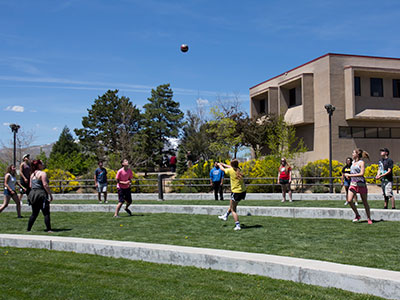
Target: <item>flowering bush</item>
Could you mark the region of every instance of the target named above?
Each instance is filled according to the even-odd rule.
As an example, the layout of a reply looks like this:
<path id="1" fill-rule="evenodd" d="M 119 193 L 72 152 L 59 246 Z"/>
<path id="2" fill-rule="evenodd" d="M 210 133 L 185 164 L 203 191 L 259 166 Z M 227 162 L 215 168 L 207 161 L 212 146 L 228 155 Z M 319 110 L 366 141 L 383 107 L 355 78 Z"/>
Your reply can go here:
<path id="1" fill-rule="evenodd" d="M 44 170 L 47 174 L 48 178 L 50 182 L 49 185 L 51 189 L 54 193 L 62 193 L 76 190 L 79 186 L 79 182 L 75 180 L 76 178 L 74 175 L 67 171 L 64 171 L 60 169 L 46 169 Z"/>
<path id="2" fill-rule="evenodd" d="M 241 163 L 239 165 L 245 178 L 249 178 L 246 182 L 248 192 L 270 192 L 273 190 L 273 186 L 257 185 L 259 184 L 274 183 L 274 180 L 257 179 L 263 177 L 271 177 L 276 178 L 279 165 L 279 161 L 277 161 L 272 157 L 268 156 L 265 159 L 253 160 Z M 214 163 L 213 159 L 208 161 L 202 161 L 194 165 L 190 168 L 180 177 L 174 180 L 173 185 L 173 190 L 176 192 L 210 192 L 211 188 L 209 182 L 209 176 L 210 170 L 214 167 Z M 229 186 L 229 179 L 225 179 L 225 187 Z M 202 177 L 205 181 L 194 180 L 190 181 L 189 179 L 197 179 Z M 201 184 L 204 186 L 194 186 L 191 184 Z M 223 163 L 230 164 L 229 159 Z M 253 186 L 248 184 L 257 184 Z M 256 179 L 250 179 L 255 177 Z"/>
<path id="3" fill-rule="evenodd" d="M 329 177 L 329 159 L 324 159 L 322 160 L 318 160 L 313 162 L 309 162 L 308 164 L 301 168 L 300 174 L 304 177 Z M 341 172 L 344 165 L 338 161 L 332 159 L 332 177 L 341 177 Z M 305 183 L 320 183 L 329 184 L 329 178 L 325 179 L 307 179 Z M 340 179 L 334 179 L 334 183 L 339 183 Z"/>

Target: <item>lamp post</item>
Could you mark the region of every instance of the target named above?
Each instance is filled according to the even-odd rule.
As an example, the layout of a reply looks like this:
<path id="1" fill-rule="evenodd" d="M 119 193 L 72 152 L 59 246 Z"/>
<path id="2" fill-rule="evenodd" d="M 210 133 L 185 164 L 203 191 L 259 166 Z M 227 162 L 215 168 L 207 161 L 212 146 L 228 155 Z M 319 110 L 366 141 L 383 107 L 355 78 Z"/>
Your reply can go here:
<path id="1" fill-rule="evenodd" d="M 329 167 L 330 187 L 330 193 L 333 193 L 333 187 L 332 168 L 332 126 L 331 121 L 334 110 L 335 112 L 335 107 L 331 104 L 327 104 L 324 106 L 328 114 L 329 118 Z"/>
<path id="2" fill-rule="evenodd" d="M 13 138 L 13 164 L 16 168 L 16 135 L 20 127 L 20 125 L 14 124 L 10 124 L 10 127 L 14 135 Z"/>

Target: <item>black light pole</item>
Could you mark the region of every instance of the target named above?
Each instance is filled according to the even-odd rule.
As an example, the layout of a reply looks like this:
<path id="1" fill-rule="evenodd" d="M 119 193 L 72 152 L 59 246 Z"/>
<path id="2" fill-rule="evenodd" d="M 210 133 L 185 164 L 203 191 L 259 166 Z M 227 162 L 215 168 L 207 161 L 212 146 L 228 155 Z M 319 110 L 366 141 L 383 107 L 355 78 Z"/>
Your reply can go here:
<path id="1" fill-rule="evenodd" d="M 335 112 L 335 108 L 334 106 L 330 104 L 326 104 L 325 107 L 329 116 L 329 168 L 330 186 L 330 193 L 333 193 L 333 187 L 332 168 L 332 126 L 331 121 L 334 110 Z"/>
<path id="2" fill-rule="evenodd" d="M 16 135 L 20 127 L 20 125 L 14 124 L 10 124 L 10 127 L 14 135 L 13 153 L 13 164 L 16 168 Z"/>

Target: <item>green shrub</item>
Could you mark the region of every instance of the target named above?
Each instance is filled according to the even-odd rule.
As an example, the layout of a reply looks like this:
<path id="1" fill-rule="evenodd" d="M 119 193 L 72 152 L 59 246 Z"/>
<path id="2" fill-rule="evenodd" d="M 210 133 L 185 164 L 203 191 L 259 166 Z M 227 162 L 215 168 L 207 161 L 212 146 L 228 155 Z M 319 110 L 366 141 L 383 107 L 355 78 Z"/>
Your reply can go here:
<path id="1" fill-rule="evenodd" d="M 275 188 L 271 185 L 268 186 L 264 185 L 257 185 L 258 184 L 275 184 L 278 172 L 279 162 L 271 156 L 268 156 L 262 159 L 249 161 L 239 164 L 245 178 L 259 178 L 272 177 L 275 179 L 247 179 L 246 182 L 248 192 L 256 193 L 267 192 L 272 192 Z M 174 192 L 210 192 L 211 190 L 209 183 L 209 174 L 214 165 L 213 159 L 208 161 L 202 161 L 194 165 L 190 168 L 181 176 L 175 179 L 172 184 Z M 225 187 L 229 187 L 229 178 L 225 178 Z M 204 181 L 190 180 L 188 179 L 197 179 L 199 178 L 204 178 Z M 205 186 L 192 186 L 192 184 L 202 184 Z M 225 161 L 226 164 L 229 164 L 229 161 Z M 178 186 L 183 185 L 185 186 Z"/>
<path id="2" fill-rule="evenodd" d="M 309 162 L 308 164 L 301 168 L 300 172 L 302 177 L 328 177 L 327 179 L 319 178 L 321 179 L 307 179 L 304 181 L 308 184 L 320 183 L 329 184 L 329 161 L 327 158 L 322 160 L 318 160 L 313 162 Z M 341 173 L 343 166 L 343 164 L 335 160 L 332 160 L 332 177 L 341 177 Z M 334 179 L 334 183 L 339 183 L 341 182 L 340 178 Z"/>
<path id="3" fill-rule="evenodd" d="M 78 189 L 79 187 L 79 182 L 75 180 L 76 178 L 74 175 L 67 171 L 64 171 L 60 169 L 47 169 L 43 170 L 47 173 L 48 178 L 50 182 L 49 185 L 51 189 L 54 193 L 61 193 L 73 191 Z M 64 187 L 67 186 L 68 184 L 68 187 Z"/>

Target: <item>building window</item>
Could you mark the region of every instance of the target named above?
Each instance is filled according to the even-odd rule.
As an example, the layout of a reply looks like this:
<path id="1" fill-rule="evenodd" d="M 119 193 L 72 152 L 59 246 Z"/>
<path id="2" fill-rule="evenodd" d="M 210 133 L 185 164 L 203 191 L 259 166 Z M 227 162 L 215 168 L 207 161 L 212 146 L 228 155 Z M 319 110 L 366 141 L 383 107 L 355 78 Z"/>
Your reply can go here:
<path id="1" fill-rule="evenodd" d="M 351 131 L 351 127 L 346 127 L 340 126 L 339 129 L 339 137 L 342 138 L 351 138 L 352 136 Z"/>
<path id="2" fill-rule="evenodd" d="M 400 138 L 400 128 L 390 128 L 391 136 L 391 138 Z"/>
<path id="3" fill-rule="evenodd" d="M 364 138 L 365 136 L 365 132 L 363 127 L 354 127 L 350 128 L 352 129 L 352 137 L 355 138 Z"/>
<path id="4" fill-rule="evenodd" d="M 389 138 L 391 137 L 391 133 L 390 128 L 378 128 L 378 138 Z"/>
<path id="5" fill-rule="evenodd" d="M 378 128 L 371 128 L 373 127 L 369 128 L 368 127 L 366 128 L 365 129 L 365 137 L 368 138 L 378 138 Z"/>
<path id="6" fill-rule="evenodd" d="M 400 139 L 400 127 L 395 128 L 383 127 L 351 127 L 339 126 L 339 138 L 370 138 L 377 139 L 375 138 L 384 139 Z"/>
<path id="7" fill-rule="evenodd" d="M 374 97 L 383 97 L 383 79 L 381 78 L 370 78 L 371 92 L 371 96 Z"/>
<path id="8" fill-rule="evenodd" d="M 355 96 L 361 96 L 361 84 L 360 77 L 354 77 L 354 82 L 355 92 Z"/>
<path id="9" fill-rule="evenodd" d="M 293 88 L 289 90 L 289 107 L 295 106 L 296 104 L 296 88 Z"/>
<path id="10" fill-rule="evenodd" d="M 393 79 L 393 97 L 398 98 L 400 98 L 400 79 Z"/>
<path id="11" fill-rule="evenodd" d="M 260 106 L 259 106 L 260 108 L 259 113 L 262 114 L 266 113 L 266 109 L 265 111 L 266 105 L 265 106 L 266 102 L 265 104 L 266 101 L 264 100 L 260 100 L 259 102 Z"/>

